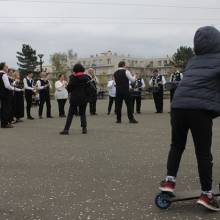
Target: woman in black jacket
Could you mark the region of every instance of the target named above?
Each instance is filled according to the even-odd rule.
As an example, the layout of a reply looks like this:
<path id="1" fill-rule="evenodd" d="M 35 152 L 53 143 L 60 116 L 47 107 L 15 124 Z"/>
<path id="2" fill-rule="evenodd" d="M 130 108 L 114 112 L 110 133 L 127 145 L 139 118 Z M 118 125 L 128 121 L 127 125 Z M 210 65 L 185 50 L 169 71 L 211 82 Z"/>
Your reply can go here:
<path id="1" fill-rule="evenodd" d="M 87 132 L 86 109 L 89 98 L 88 97 L 87 87 L 88 89 L 90 79 L 89 79 L 88 75 L 84 74 L 85 70 L 83 66 L 80 64 L 76 64 L 73 68 L 73 74 L 70 76 L 68 86 L 67 84 L 67 89 L 70 95 L 70 105 L 68 114 L 65 127 L 63 131 L 59 133 L 62 135 L 68 135 L 69 131 L 75 111 L 78 107 L 81 121 L 82 133 L 84 134 L 88 133 Z"/>

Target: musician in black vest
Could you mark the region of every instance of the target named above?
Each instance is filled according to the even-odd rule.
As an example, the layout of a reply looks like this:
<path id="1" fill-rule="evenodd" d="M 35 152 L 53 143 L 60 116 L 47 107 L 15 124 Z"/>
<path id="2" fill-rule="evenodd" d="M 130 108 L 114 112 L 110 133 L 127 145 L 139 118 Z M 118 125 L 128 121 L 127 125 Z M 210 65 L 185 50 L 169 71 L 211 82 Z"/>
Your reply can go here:
<path id="1" fill-rule="evenodd" d="M 171 75 L 170 80 L 170 82 L 174 84 L 173 88 L 170 91 L 170 102 L 172 102 L 174 95 L 178 85 L 182 79 L 183 78 L 183 74 L 181 73 L 180 72 L 175 64 L 173 67 L 172 73 L 173 72 Z"/>
<path id="2" fill-rule="evenodd" d="M 28 72 L 27 77 L 24 78 L 23 82 L 25 91 L 26 107 L 27 119 L 32 120 L 34 119 L 31 115 L 32 99 L 32 95 L 33 97 L 34 92 L 36 92 L 35 88 L 33 84 L 34 83 L 33 80 L 33 74 L 32 72 Z"/>
<path id="3" fill-rule="evenodd" d="M 45 103 L 46 103 L 47 111 L 47 118 L 52 118 L 51 113 L 51 108 L 50 95 L 50 91 L 51 85 L 48 79 L 47 78 L 47 74 L 46 72 L 42 72 L 41 75 L 41 79 L 37 81 L 37 88 L 39 92 L 40 101 L 39 108 L 39 118 L 42 119 L 43 108 Z"/>
<path id="4" fill-rule="evenodd" d="M 120 68 L 114 73 L 114 77 L 116 85 L 116 107 L 117 119 L 116 123 L 121 123 L 121 113 L 122 109 L 123 101 L 125 101 L 127 108 L 127 113 L 130 123 L 138 123 L 135 119 L 132 112 L 132 102 L 131 95 L 129 89 L 129 81 L 131 82 L 135 82 L 136 78 L 132 76 L 130 72 L 126 69 L 126 64 L 124 61 L 120 61 L 118 67 Z"/>
<path id="5" fill-rule="evenodd" d="M 142 91 L 145 87 L 145 83 L 143 79 L 143 77 L 142 79 L 140 73 L 138 73 L 137 76 L 137 78 L 135 82 L 133 83 L 131 83 L 132 100 L 132 109 L 134 114 L 135 103 L 136 101 L 136 113 L 139 114 L 141 113 L 141 99 Z"/>
<path id="6" fill-rule="evenodd" d="M 156 68 L 153 72 L 153 75 L 150 80 L 149 84 L 152 88 L 152 91 L 155 104 L 156 109 L 156 113 L 163 113 L 163 86 L 166 82 L 166 81 L 163 75 L 159 73 L 159 72 Z"/>
<path id="7" fill-rule="evenodd" d="M 22 91 L 21 89 L 15 88 L 10 84 L 8 74 L 8 66 L 4 63 L 0 63 L 0 90 L 1 108 L 1 128 L 13 128 L 13 126 L 11 124 L 11 112 L 13 105 L 12 107 L 11 98 L 11 93 L 13 93 L 13 91 Z"/>
<path id="8" fill-rule="evenodd" d="M 97 101 L 97 91 L 96 93 L 96 94 L 93 94 L 90 98 L 89 102 L 90 112 L 91 115 L 97 115 L 96 109 Z M 91 80 L 92 85 L 93 84 L 96 89 L 97 90 L 98 79 L 97 78 L 95 75 L 95 70 L 93 68 L 89 68 L 87 72 L 87 73 Z"/>

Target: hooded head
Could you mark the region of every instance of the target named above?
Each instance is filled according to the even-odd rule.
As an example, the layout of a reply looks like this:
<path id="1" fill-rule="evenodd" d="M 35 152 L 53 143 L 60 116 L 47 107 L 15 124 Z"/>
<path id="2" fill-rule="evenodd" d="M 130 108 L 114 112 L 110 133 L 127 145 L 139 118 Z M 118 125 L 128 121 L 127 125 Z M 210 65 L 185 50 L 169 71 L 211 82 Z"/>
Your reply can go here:
<path id="1" fill-rule="evenodd" d="M 194 50 L 197 56 L 198 55 L 209 54 L 220 53 L 220 32 L 215 28 L 211 26 L 206 26 L 198 29 L 195 34 L 194 41 Z"/>

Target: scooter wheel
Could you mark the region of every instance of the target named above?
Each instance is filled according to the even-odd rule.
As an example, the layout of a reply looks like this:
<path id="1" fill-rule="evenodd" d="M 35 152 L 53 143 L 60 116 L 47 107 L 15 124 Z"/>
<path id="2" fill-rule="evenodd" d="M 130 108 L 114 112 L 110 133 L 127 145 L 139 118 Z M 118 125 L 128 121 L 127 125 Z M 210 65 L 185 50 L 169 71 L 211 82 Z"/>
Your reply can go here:
<path id="1" fill-rule="evenodd" d="M 168 194 L 164 193 L 161 193 L 157 195 L 155 199 L 155 203 L 158 208 L 163 209 L 168 209 L 170 207 L 171 203 L 170 196 Z"/>

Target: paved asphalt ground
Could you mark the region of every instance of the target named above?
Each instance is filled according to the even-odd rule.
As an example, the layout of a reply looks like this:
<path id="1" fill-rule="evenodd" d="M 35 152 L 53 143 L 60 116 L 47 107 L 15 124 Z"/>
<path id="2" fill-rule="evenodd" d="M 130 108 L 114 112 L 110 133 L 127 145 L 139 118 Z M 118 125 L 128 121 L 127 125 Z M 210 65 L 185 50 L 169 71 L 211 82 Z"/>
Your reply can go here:
<path id="1" fill-rule="evenodd" d="M 211 213 L 196 205 L 194 201 L 175 204 L 167 211 L 162 211 L 154 206 L 154 198 L 158 191 L 158 184 L 163 178 L 166 171 L 165 167 L 170 141 L 169 106 L 166 100 L 165 114 L 154 114 L 153 101 L 143 101 L 143 113 L 135 117 L 140 121 L 138 125 L 129 124 L 126 115 L 123 115 L 123 124 L 115 124 L 115 115 L 106 116 L 106 101 L 98 101 L 98 116 L 88 116 L 88 134 L 82 136 L 78 118 L 75 119 L 69 136 L 60 136 L 59 132 L 63 127 L 66 120 L 57 118 L 57 107 L 55 102 L 53 105 L 55 118 L 30 121 L 18 124 L 14 129 L 0 131 L 0 220 L 113 220 L 171 219 L 176 220 L 219 219 L 219 213 Z M 188 190 L 188 195 L 198 195 L 195 193 L 189 194 L 199 188 L 199 183 L 191 135 L 182 161 L 177 186 L 177 192 Z M 216 120 L 214 127 L 213 150 L 215 162 L 214 169 L 214 185 L 217 187 L 220 176 L 220 120 Z M 36 117 L 37 108 L 33 111 Z"/>

